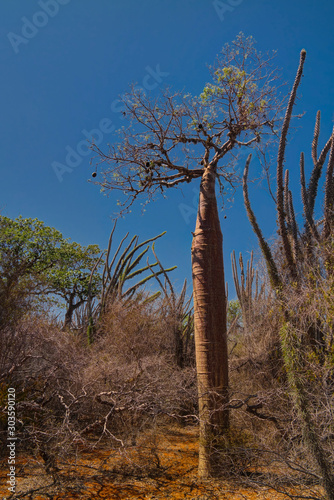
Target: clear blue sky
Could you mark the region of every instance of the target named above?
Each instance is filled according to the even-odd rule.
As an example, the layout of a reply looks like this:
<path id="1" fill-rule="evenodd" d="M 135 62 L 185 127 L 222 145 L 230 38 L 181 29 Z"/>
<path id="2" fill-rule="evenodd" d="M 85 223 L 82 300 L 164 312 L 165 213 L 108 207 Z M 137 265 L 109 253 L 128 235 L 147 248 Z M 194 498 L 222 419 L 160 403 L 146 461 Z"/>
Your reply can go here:
<path id="1" fill-rule="evenodd" d="M 260 51 L 278 49 L 276 63 L 282 70 L 282 76 L 291 88 L 302 47 L 308 51 L 297 111 L 306 113 L 289 139 L 289 168 L 298 172 L 299 151 L 305 150 L 307 169 L 311 166 L 309 153 L 316 110 L 322 109 L 322 141 L 327 139 L 333 126 L 334 110 L 334 2 L 328 1 L 297 0 L 293 1 L 229 0 L 218 2 L 201 0 L 4 0 L 0 7 L 1 114 L 0 129 L 1 151 L 0 209 L 2 214 L 13 218 L 18 216 L 38 218 L 81 244 L 98 243 L 102 248 L 106 247 L 111 226 L 110 215 L 116 210 L 116 196 L 104 197 L 97 187 L 87 181 L 91 177 L 90 154 L 86 155 L 84 130 L 103 129 L 101 147 L 116 139 L 111 125 L 119 128 L 122 124 L 121 115 L 117 110 L 117 97 L 128 89 L 130 82 L 156 87 L 150 91 L 156 94 L 164 84 L 199 94 L 209 77 L 207 67 L 226 42 L 231 42 L 240 31 L 255 38 Z M 128 231 L 143 239 L 167 230 L 167 234 L 156 246 L 160 258 L 166 266 L 177 265 L 173 280 L 179 285 L 186 276 L 191 281 L 190 247 L 195 218 L 198 185 L 191 186 L 183 192 L 171 192 L 168 200 L 156 201 L 141 217 L 139 204 L 134 206 L 132 214 L 118 223 L 117 240 Z M 233 249 L 245 255 L 257 244 L 245 215 L 240 191 L 222 221 L 227 280 L 231 282 L 230 255 Z M 253 185 L 251 191 L 254 207 L 268 237 L 275 232 L 272 204 L 264 188 Z M 56 162 L 65 164 L 68 151 L 81 151 L 72 160 L 75 167 L 58 178 L 52 166 Z M 186 210 L 190 211 L 187 218 L 181 214 Z"/>

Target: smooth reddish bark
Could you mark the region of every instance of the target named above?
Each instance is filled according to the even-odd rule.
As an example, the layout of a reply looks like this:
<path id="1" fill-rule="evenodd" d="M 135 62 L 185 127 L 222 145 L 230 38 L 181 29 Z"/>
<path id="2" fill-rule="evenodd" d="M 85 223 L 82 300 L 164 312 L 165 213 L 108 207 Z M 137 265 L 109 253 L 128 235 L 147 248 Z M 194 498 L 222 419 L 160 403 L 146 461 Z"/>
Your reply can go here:
<path id="1" fill-rule="evenodd" d="M 228 362 L 226 324 L 226 299 L 222 242 L 222 237 L 215 193 L 215 183 L 216 175 L 213 167 L 209 166 L 203 175 L 200 190 L 199 205 L 196 226 L 192 247 L 192 262 L 196 357 L 199 398 L 200 432 L 199 467 L 199 474 L 203 479 L 212 473 L 212 457 L 217 437 L 223 434 L 229 426 L 228 395 Z"/>

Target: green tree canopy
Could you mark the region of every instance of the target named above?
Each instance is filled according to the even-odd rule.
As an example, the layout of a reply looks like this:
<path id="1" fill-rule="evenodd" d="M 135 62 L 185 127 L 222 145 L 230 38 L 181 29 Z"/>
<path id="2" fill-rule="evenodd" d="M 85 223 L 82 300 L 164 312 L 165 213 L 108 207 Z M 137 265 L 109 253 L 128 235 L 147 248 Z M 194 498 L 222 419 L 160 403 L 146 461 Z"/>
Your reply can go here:
<path id="1" fill-rule="evenodd" d="M 3 311 L 9 313 L 8 309 L 18 311 L 19 303 L 23 309 L 33 303 L 45 301 L 46 296 L 53 294 L 59 296 L 65 300 L 68 314 L 70 308 L 77 307 L 87 299 L 90 274 L 100 252 L 98 245 L 89 245 L 85 247 L 64 238 L 58 230 L 44 225 L 42 221 L 35 219 L 19 217 L 15 220 L 0 215 L 0 289 Z M 91 285 L 91 292 L 93 296 L 98 293 L 101 279 L 97 272 L 93 278 Z"/>

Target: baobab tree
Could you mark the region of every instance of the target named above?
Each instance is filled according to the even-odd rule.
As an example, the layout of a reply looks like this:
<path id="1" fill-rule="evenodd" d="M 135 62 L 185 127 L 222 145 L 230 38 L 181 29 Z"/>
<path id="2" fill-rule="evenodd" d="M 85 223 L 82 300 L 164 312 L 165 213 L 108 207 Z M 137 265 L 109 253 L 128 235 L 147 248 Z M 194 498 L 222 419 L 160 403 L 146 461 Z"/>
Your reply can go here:
<path id="1" fill-rule="evenodd" d="M 120 139 L 105 152 L 93 144 L 92 149 L 97 153 L 96 168 L 100 170 L 101 180 L 96 180 L 105 192 L 121 190 L 121 198 L 118 202 L 122 211 L 126 211 L 139 197 L 144 196 L 146 202 L 153 201 L 158 194 L 164 196 L 167 190 L 200 178 L 198 214 L 191 248 L 193 284 L 196 357 L 198 384 L 200 431 L 199 476 L 204 478 L 213 473 L 214 451 L 220 436 L 224 434 L 229 424 L 228 393 L 228 360 L 226 330 L 226 301 L 221 230 L 216 195 L 216 185 L 222 196 L 225 182 L 232 183 L 237 176 L 232 164 L 240 147 L 256 147 L 266 140 L 266 134 L 271 134 L 281 108 L 273 83 L 277 76 L 270 66 L 272 55 L 261 56 L 255 48 L 253 39 L 240 34 L 230 45 L 225 45 L 211 70 L 211 82 L 206 84 L 201 95 L 196 98 L 182 92 L 173 92 L 168 89 L 162 90 L 158 97 L 150 97 L 133 87 L 122 99 L 124 116 L 128 119 L 128 126 L 120 130 Z"/>

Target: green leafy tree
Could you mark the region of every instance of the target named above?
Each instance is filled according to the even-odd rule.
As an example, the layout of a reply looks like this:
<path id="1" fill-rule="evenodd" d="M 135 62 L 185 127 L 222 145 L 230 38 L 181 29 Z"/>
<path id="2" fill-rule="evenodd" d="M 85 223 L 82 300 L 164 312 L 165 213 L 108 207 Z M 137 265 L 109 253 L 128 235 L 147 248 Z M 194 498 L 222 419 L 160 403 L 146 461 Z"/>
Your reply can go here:
<path id="1" fill-rule="evenodd" d="M 232 300 L 228 302 L 227 317 L 227 324 L 230 329 L 237 328 L 241 327 L 240 326 L 240 322 L 242 318 L 242 309 L 239 301 L 237 300 Z"/>
<path id="2" fill-rule="evenodd" d="M 199 477 L 206 477 L 213 472 L 216 437 L 225 432 L 229 424 L 228 395 L 228 371 L 226 325 L 226 302 L 221 230 L 216 195 L 216 185 L 223 196 L 225 183 L 233 182 L 233 161 L 239 148 L 259 145 L 267 133 L 271 134 L 280 108 L 273 85 L 275 74 L 270 67 L 271 56 L 262 56 L 255 49 L 253 40 L 240 34 L 232 44 L 225 46 L 211 71 L 211 81 L 205 86 L 202 94 L 196 98 L 182 92 L 162 91 L 159 97 L 151 99 L 134 87 L 121 98 L 124 108 L 124 114 L 130 121 L 120 132 L 120 140 L 103 153 L 96 145 L 92 146 L 98 157 L 98 164 L 104 163 L 103 178 L 97 182 L 105 192 L 118 190 L 123 197 L 119 202 L 122 211 L 126 211 L 142 194 L 148 203 L 160 193 L 163 197 L 168 189 L 200 179 L 198 214 L 192 247 L 192 263 L 196 355 L 199 396 L 200 430 Z"/>
<path id="3" fill-rule="evenodd" d="M 14 220 L 7 217 L 0 216 L 0 283 L 1 305 L 1 324 L 4 325 L 12 323 L 37 302 L 37 299 L 44 288 L 44 280 L 45 272 L 52 266 L 55 259 L 55 248 L 61 239 L 61 234 L 54 229 L 45 227 L 43 223 L 35 219 L 24 219 L 20 217 Z"/>
<path id="4" fill-rule="evenodd" d="M 69 325 L 73 312 L 83 301 L 87 300 L 90 273 L 100 251 L 98 245 L 91 245 L 84 247 L 63 237 L 61 233 L 55 229 L 47 226 L 37 219 L 25 219 L 20 216 L 13 220 L 7 217 L 0 216 L 0 268 L 1 324 L 9 324 L 19 317 L 30 307 L 40 304 L 53 294 L 61 297 L 65 300 L 66 306 L 65 323 Z M 99 277 L 95 275 L 92 287 L 92 294 L 98 293 L 99 283 Z"/>
<path id="5" fill-rule="evenodd" d="M 90 245 L 83 247 L 79 243 L 62 240 L 57 250 L 57 259 L 54 265 L 45 274 L 47 291 L 63 298 L 66 304 L 66 309 L 64 326 L 67 327 L 71 326 L 74 311 L 87 301 L 89 296 L 93 298 L 99 294 L 101 290 L 102 279 L 100 274 L 96 272 L 91 276 L 92 271 L 100 253 L 99 245 Z"/>

